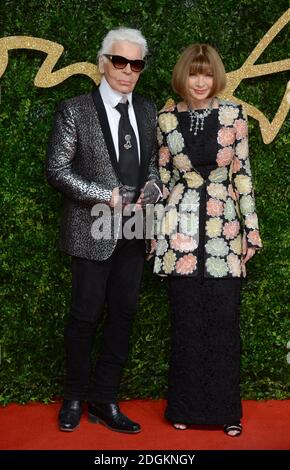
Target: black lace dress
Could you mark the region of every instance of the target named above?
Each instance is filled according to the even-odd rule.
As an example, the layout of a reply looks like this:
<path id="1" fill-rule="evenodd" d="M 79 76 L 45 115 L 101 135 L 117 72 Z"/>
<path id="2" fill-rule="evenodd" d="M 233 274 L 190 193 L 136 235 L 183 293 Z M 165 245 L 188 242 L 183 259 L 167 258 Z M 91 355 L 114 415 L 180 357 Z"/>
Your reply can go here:
<path id="1" fill-rule="evenodd" d="M 169 296 L 171 308 L 171 352 L 168 397 L 165 417 L 173 423 L 217 425 L 238 421 L 242 415 L 240 395 L 240 336 L 239 327 L 240 279 L 213 279 L 204 278 L 204 255 L 206 196 L 204 188 L 201 195 L 198 260 L 199 272 L 197 277 L 169 277 Z M 198 131 L 196 137 L 190 130 L 190 118 L 188 112 L 181 112 L 177 115 L 189 155 L 195 168 L 206 179 L 211 171 L 216 168 L 218 118 L 218 110 L 214 109 L 204 122 L 204 131 Z"/>

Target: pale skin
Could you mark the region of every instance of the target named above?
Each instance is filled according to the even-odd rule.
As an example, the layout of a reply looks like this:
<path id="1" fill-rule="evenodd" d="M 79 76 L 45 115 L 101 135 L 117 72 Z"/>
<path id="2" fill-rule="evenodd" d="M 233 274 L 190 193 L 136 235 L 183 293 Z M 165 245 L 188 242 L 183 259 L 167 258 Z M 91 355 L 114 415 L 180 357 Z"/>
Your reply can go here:
<path id="1" fill-rule="evenodd" d="M 198 73 L 189 75 L 187 85 L 188 94 L 187 96 L 187 100 L 182 102 L 178 103 L 177 107 L 178 111 L 187 111 L 189 107 L 193 109 L 204 109 L 208 107 L 211 100 L 211 92 L 213 85 L 213 74 L 209 71 L 206 73 Z M 245 236 L 243 239 L 243 245 L 242 249 L 243 253 L 243 257 L 242 262 L 244 265 L 254 256 L 256 249 L 248 246 Z M 179 423 L 175 423 L 174 426 L 176 429 L 183 430 L 187 429 L 187 425 Z M 239 432 L 232 430 L 234 431 L 229 431 L 228 435 L 235 436 Z M 213 108 L 217 108 L 219 103 L 215 100 L 213 104 Z"/>
<path id="2" fill-rule="evenodd" d="M 134 89 L 138 81 L 141 72 L 136 72 L 132 71 L 129 62 L 124 69 L 116 69 L 110 61 L 102 55 L 99 60 L 99 70 L 105 77 L 111 88 L 123 94 L 131 93 Z M 113 44 L 109 53 L 113 55 L 119 55 L 131 60 L 136 60 L 143 59 L 142 50 L 137 44 L 126 41 L 120 41 Z M 119 193 L 119 188 L 117 187 L 113 189 L 111 199 L 109 204 L 113 209 L 118 203 L 120 198 Z M 140 198 L 142 198 L 142 192 Z"/>

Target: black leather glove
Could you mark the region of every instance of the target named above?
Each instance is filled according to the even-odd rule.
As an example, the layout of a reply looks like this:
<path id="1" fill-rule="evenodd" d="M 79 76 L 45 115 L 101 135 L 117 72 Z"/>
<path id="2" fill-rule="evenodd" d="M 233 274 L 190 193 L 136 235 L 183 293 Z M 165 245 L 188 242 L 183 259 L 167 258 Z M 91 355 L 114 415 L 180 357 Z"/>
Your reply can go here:
<path id="1" fill-rule="evenodd" d="M 120 187 L 119 188 L 119 193 L 122 198 L 122 204 L 125 205 L 133 203 L 134 200 L 136 195 L 136 187 L 133 186 L 123 185 Z"/>
<path id="2" fill-rule="evenodd" d="M 141 205 L 143 208 L 148 204 L 154 204 L 158 202 L 161 197 L 162 199 L 162 188 L 163 186 L 161 181 L 157 180 L 149 180 L 145 185 L 142 191 L 143 193 L 142 197 L 141 198 Z"/>

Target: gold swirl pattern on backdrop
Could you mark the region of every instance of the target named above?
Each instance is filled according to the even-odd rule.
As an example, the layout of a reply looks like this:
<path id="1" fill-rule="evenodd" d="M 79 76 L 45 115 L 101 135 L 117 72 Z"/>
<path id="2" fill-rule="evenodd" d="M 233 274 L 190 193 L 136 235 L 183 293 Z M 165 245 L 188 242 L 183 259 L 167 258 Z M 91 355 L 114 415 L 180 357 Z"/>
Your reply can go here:
<path id="1" fill-rule="evenodd" d="M 15 49 L 31 49 L 47 53 L 47 56 L 40 68 L 35 78 L 34 83 L 37 87 L 47 88 L 55 86 L 61 83 L 72 75 L 81 74 L 89 76 L 97 85 L 100 81 L 100 74 L 97 65 L 87 62 L 81 62 L 67 66 L 59 70 L 53 72 L 53 69 L 62 54 L 64 50 L 63 46 L 57 43 L 44 39 L 26 36 L 12 36 L 8 37 L 0 38 L 0 77 L 3 75 L 8 64 L 8 51 Z"/>
<path id="2" fill-rule="evenodd" d="M 271 123 L 263 113 L 253 106 L 235 97 L 234 92 L 242 80 L 259 76 L 285 71 L 290 69 L 290 59 L 282 60 L 270 63 L 255 65 L 254 64 L 263 52 L 273 40 L 280 31 L 289 23 L 290 17 L 290 7 L 270 29 L 264 36 L 241 67 L 234 71 L 227 73 L 227 85 L 220 97 L 242 104 L 245 108 L 248 114 L 259 122 L 263 140 L 265 144 L 272 142 L 278 133 L 286 117 L 289 110 L 290 100 L 290 83 L 289 81 L 279 107 Z M 57 43 L 44 39 L 26 36 L 11 36 L 0 39 L 0 78 L 4 73 L 8 64 L 8 51 L 15 49 L 29 49 L 47 53 L 47 56 L 40 68 L 35 78 L 34 83 L 37 87 L 47 88 L 55 86 L 61 83 L 72 75 L 80 74 L 88 76 L 98 85 L 101 78 L 97 65 L 87 62 L 81 62 L 69 65 L 59 70 L 52 71 L 64 50 L 63 46 Z"/>
<path id="3" fill-rule="evenodd" d="M 279 72 L 290 70 L 290 59 L 287 59 L 264 64 L 254 65 L 254 64 L 263 52 L 281 30 L 289 23 L 290 17 L 290 7 L 270 29 L 264 36 L 252 52 L 241 68 L 235 71 L 227 73 L 227 85 L 225 90 L 221 96 L 226 99 L 232 100 L 243 105 L 250 116 L 259 121 L 261 132 L 264 143 L 268 144 L 274 140 L 286 118 L 289 108 L 289 94 L 290 82 L 288 82 L 285 92 L 278 109 L 271 123 L 269 121 L 262 112 L 257 109 L 256 107 L 234 97 L 234 92 L 243 79 L 251 78 Z"/>

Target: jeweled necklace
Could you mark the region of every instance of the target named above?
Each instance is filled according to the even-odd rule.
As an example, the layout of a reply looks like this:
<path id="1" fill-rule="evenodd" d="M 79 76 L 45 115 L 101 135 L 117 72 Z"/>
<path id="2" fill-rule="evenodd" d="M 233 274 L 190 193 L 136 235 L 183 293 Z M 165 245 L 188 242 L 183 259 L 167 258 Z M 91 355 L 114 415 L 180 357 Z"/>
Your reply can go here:
<path id="1" fill-rule="evenodd" d="M 197 112 L 197 111 L 193 109 L 188 105 L 188 110 L 190 117 L 190 132 L 192 132 L 194 123 L 194 119 L 196 120 L 195 124 L 194 135 L 197 135 L 197 131 L 200 130 L 202 131 L 204 128 L 204 119 L 208 116 L 209 116 L 213 108 L 212 108 L 214 101 L 215 98 L 213 97 L 210 102 L 208 108 L 206 108 L 201 112 Z M 199 128 L 199 123 L 201 123 L 201 125 Z"/>

